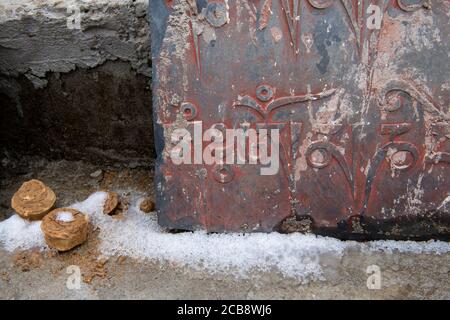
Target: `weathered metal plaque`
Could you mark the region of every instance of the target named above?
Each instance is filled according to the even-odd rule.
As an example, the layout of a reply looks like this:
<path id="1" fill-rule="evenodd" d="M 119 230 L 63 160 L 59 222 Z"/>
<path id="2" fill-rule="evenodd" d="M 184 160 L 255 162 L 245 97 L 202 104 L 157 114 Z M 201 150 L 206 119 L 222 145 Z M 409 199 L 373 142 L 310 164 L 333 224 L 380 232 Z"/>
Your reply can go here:
<path id="1" fill-rule="evenodd" d="M 157 148 L 156 185 L 159 224 L 172 229 L 205 229 L 212 232 L 291 231 L 301 230 L 307 221 L 314 232 L 340 236 L 359 235 L 363 237 L 424 237 L 449 235 L 450 157 L 448 31 L 449 1 L 394 0 L 151 0 L 154 117 Z M 275 129 L 279 132 L 279 168 L 274 174 L 260 174 L 264 165 L 258 152 L 256 163 L 251 163 L 250 144 L 245 147 L 245 163 L 207 163 L 201 156 L 210 143 L 203 135 L 211 127 L 225 134 L 228 129 L 254 130 L 258 133 Z M 190 134 L 189 150 L 178 150 L 181 138 L 178 128 Z M 173 149 L 191 159 L 192 163 L 173 163 Z M 222 151 L 233 149 L 237 153 L 238 143 L 224 139 Z M 269 133 L 266 145 L 275 140 Z"/>

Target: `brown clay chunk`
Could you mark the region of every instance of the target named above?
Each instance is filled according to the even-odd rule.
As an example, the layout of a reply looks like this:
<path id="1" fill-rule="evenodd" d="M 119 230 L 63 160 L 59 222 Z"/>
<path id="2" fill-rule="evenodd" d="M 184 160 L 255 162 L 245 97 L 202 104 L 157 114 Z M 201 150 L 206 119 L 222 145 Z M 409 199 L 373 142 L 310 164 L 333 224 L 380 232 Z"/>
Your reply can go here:
<path id="1" fill-rule="evenodd" d="M 117 193 L 115 192 L 108 192 L 108 197 L 106 201 L 105 202 L 103 209 L 103 213 L 106 214 L 110 215 L 113 214 L 119 203 L 119 198 Z"/>
<path id="2" fill-rule="evenodd" d="M 57 249 L 59 251 L 67 251 L 85 242 L 87 238 L 89 222 L 88 216 L 74 209 L 68 208 L 60 208 L 52 211 L 44 217 L 41 226 L 41 230 L 43 231 L 47 245 L 51 248 Z"/>
<path id="3" fill-rule="evenodd" d="M 22 185 L 12 198 L 11 203 L 11 207 L 16 211 L 18 215 L 25 219 L 32 220 L 40 220 L 52 209 L 56 201 L 56 195 L 52 190 L 41 181 L 33 179 L 22 184 Z"/>
<path id="4" fill-rule="evenodd" d="M 150 212 L 154 211 L 155 207 L 155 204 L 151 199 L 147 198 L 143 200 L 140 205 L 140 210 L 146 213 L 150 213 Z"/>

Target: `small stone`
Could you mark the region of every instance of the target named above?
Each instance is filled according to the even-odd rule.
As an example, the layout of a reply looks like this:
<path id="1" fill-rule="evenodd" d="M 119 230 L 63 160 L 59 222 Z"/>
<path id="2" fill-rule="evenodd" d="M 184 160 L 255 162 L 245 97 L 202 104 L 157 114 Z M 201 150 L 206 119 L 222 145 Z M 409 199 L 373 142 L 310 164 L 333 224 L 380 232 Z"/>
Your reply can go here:
<path id="1" fill-rule="evenodd" d="M 136 162 L 132 162 L 127 166 L 131 169 L 134 169 L 138 167 L 140 165 Z"/>
<path id="2" fill-rule="evenodd" d="M 121 220 L 125 219 L 124 213 L 128 211 L 128 208 L 129 202 L 127 197 L 123 197 L 125 198 L 122 198 L 117 207 L 114 211 L 114 213 L 112 216 L 114 219 Z"/>
<path id="3" fill-rule="evenodd" d="M 41 228 L 44 234 L 45 240 L 48 246 L 59 251 L 67 251 L 85 242 L 88 234 L 89 220 L 88 216 L 77 210 L 70 208 L 60 208 L 52 211 L 43 218 Z M 62 212 L 64 214 L 71 213 L 73 218 L 74 219 L 58 219 Z"/>
<path id="4" fill-rule="evenodd" d="M 103 213 L 108 215 L 112 215 L 119 204 L 119 197 L 117 193 L 115 192 L 108 192 L 108 196 L 103 208 Z"/>
<path id="5" fill-rule="evenodd" d="M 16 212 L 20 216 L 25 219 L 33 221 L 36 220 L 41 220 L 53 207 L 56 201 L 56 195 L 52 190 L 41 181 L 33 179 L 24 183 L 14 195 L 11 200 L 11 206 Z"/>
<path id="6" fill-rule="evenodd" d="M 155 204 L 151 199 L 147 198 L 143 200 L 140 205 L 140 210 L 146 213 L 150 213 L 150 212 L 154 211 L 155 207 Z"/>
<path id="7" fill-rule="evenodd" d="M 100 178 L 102 176 L 103 172 L 101 169 L 100 169 L 90 174 L 91 179 L 92 178 Z"/>
<path id="8" fill-rule="evenodd" d="M 16 253 L 13 257 L 13 262 L 14 266 L 20 268 L 22 272 L 27 272 L 31 270 L 32 269 L 39 268 L 42 264 L 42 256 L 41 252 L 37 249 L 32 249 L 34 250 L 29 250 Z"/>
<path id="9" fill-rule="evenodd" d="M 98 260 L 97 263 L 97 267 L 102 268 L 106 265 L 105 264 L 110 260 L 107 258 L 102 258 Z"/>
<path id="10" fill-rule="evenodd" d="M 122 255 L 117 258 L 117 262 L 120 264 L 123 264 L 125 262 L 126 258 L 127 257 Z"/>
<path id="11" fill-rule="evenodd" d="M 302 217 L 298 219 L 295 217 L 287 217 L 281 224 L 279 228 L 279 232 L 284 233 L 292 233 L 297 232 L 306 234 L 308 233 L 312 233 L 313 223 L 309 217 Z"/>

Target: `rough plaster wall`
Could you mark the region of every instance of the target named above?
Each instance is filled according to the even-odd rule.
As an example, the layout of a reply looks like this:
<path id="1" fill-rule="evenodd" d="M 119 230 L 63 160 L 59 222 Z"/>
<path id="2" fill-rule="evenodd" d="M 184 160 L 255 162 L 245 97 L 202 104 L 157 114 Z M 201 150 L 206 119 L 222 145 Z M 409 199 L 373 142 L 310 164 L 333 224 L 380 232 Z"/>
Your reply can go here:
<path id="1" fill-rule="evenodd" d="M 154 156 L 150 85 L 151 69 L 147 14 L 148 0 L 122 0 L 118 1 L 92 0 L 55 1 L 51 0 L 28 1 L 1 0 L 0 5 L 0 137 L 2 157 L 7 157 L 14 153 L 27 153 L 40 154 L 51 157 L 59 157 L 128 163 L 148 164 Z M 79 11 L 80 30 L 76 26 L 75 19 Z"/>

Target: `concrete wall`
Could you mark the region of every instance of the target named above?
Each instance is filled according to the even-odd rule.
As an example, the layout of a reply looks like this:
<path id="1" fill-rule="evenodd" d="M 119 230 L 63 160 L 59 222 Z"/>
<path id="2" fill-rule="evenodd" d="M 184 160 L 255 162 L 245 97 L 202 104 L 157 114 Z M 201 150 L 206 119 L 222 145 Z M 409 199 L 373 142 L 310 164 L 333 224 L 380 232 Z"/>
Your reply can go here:
<path id="1" fill-rule="evenodd" d="M 151 70 L 149 39 L 149 28 L 147 20 L 148 0 L 73 0 L 69 1 L 39 0 L 1 0 L 0 8 L 0 157 L 4 159 L 27 154 L 42 155 L 51 158 L 82 159 L 97 162 L 105 162 L 136 165 L 149 165 L 154 156 L 150 84 Z"/>

